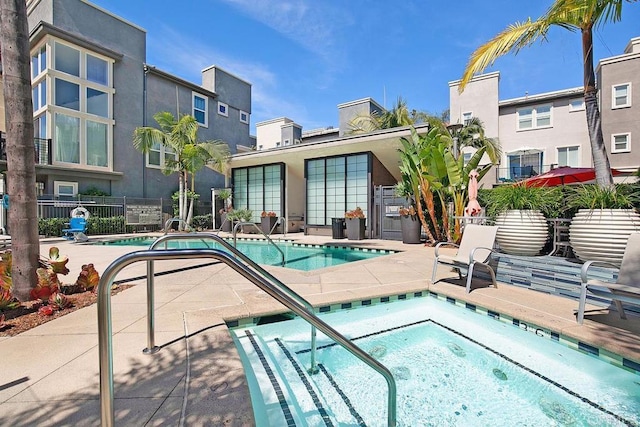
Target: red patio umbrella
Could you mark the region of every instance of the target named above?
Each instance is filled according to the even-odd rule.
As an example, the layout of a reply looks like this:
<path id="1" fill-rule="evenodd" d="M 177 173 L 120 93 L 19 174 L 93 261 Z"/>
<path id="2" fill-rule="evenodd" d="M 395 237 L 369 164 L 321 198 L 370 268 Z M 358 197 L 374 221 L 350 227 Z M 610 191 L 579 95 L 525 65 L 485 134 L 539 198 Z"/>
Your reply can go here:
<path id="1" fill-rule="evenodd" d="M 553 169 L 543 174 L 531 177 L 518 183 L 518 185 L 523 185 L 535 187 L 565 185 L 585 182 L 590 181 L 595 179 L 595 170 L 592 168 L 581 168 L 565 166 Z M 611 169 L 612 174 L 614 177 L 623 173 L 615 169 Z"/>
<path id="2" fill-rule="evenodd" d="M 479 173 L 474 169 L 469 172 L 470 181 L 469 179 L 468 189 L 469 201 L 465 209 L 465 216 L 476 216 L 481 213 L 482 209 L 477 200 L 478 194 L 478 185 L 477 178 Z"/>

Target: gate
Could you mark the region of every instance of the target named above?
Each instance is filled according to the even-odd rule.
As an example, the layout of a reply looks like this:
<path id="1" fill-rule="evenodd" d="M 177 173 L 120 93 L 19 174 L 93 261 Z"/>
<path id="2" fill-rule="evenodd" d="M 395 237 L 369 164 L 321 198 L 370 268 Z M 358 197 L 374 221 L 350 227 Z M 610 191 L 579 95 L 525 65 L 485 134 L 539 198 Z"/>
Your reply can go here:
<path id="1" fill-rule="evenodd" d="M 396 196 L 395 186 L 376 186 L 374 193 L 374 211 L 375 219 L 374 238 L 389 240 L 402 240 L 402 235 L 400 222 L 399 209 L 407 204 L 406 198 Z"/>

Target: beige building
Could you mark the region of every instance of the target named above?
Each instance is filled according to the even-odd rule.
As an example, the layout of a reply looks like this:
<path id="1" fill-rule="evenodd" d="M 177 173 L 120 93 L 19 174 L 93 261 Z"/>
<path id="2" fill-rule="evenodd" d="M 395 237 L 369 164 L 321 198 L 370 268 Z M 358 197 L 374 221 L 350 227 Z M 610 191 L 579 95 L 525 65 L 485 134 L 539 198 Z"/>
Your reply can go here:
<path id="1" fill-rule="evenodd" d="M 495 174 L 486 174 L 484 185 L 517 180 L 542 173 L 559 166 L 592 167 L 592 161 L 582 87 L 573 88 L 538 94 L 527 94 L 521 97 L 503 100 L 499 100 L 499 71 L 473 77 L 463 93 L 459 93 L 459 80 L 449 82 L 451 123 L 463 123 L 473 117 L 478 117 L 484 122 L 487 136 L 499 139 L 503 152 L 500 164 L 495 169 Z M 640 149 L 633 150 L 632 135 L 640 133 L 640 123 L 637 119 L 640 95 L 634 96 L 632 88 L 640 84 L 640 38 L 633 38 L 622 55 L 603 59 L 598 64 L 597 71 L 603 134 L 612 167 L 628 172 L 636 171 L 640 163 Z"/>

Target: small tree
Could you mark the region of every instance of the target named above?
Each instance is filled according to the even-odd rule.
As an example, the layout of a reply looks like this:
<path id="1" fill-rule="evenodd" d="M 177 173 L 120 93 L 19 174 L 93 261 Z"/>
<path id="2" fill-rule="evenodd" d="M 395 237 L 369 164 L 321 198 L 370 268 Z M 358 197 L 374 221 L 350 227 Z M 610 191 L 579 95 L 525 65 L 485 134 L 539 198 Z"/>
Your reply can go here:
<path id="1" fill-rule="evenodd" d="M 160 128 L 140 127 L 135 129 L 133 137 L 133 144 L 136 149 L 146 154 L 154 147 L 164 146 L 170 149 L 174 154 L 174 158 L 165 160 L 162 171 L 167 176 L 177 171 L 179 178 L 179 213 L 178 217 L 182 220 L 179 226 L 183 230 L 184 224 L 188 224 L 192 216 L 193 208 L 193 198 L 189 209 L 187 201 L 188 178 L 191 173 L 191 191 L 195 191 L 195 173 L 207 165 L 218 172 L 225 173 L 229 156 L 229 150 L 227 144 L 219 140 L 202 142 L 197 140 L 198 123 L 193 116 L 185 115 L 176 120 L 170 112 L 159 112 L 153 116 Z"/>

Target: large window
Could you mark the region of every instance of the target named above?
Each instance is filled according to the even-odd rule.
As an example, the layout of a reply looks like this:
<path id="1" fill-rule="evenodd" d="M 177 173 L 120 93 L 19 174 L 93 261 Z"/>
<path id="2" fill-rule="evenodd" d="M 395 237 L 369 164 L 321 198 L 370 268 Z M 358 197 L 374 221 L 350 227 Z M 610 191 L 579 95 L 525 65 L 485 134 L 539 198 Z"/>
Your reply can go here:
<path id="1" fill-rule="evenodd" d="M 48 39 L 43 46 L 37 47 L 32 55 L 33 92 L 34 112 L 43 119 L 39 121 L 39 134 L 42 139 L 50 134 L 53 144 L 53 162 L 83 167 L 100 168 L 110 168 L 112 155 L 112 130 L 114 123 L 112 117 L 112 102 L 114 92 L 111 81 L 113 61 L 88 50 L 59 41 Z M 46 65 L 46 51 L 51 53 L 52 63 L 49 69 Z M 47 103 L 47 81 L 50 86 L 51 105 Z M 47 114 L 52 119 L 47 130 Z"/>
<path id="2" fill-rule="evenodd" d="M 541 173 L 543 162 L 543 153 L 538 150 L 519 150 L 521 151 L 514 152 L 507 155 L 508 158 L 509 170 L 508 178 L 517 180 L 527 178 Z"/>
<path id="3" fill-rule="evenodd" d="M 238 169 L 233 169 L 233 204 L 234 208 L 246 208 L 253 211 L 252 222 L 259 222 L 261 211 L 274 212 L 279 217 L 283 215 L 282 208 L 283 194 L 284 190 L 283 185 L 283 166 L 279 164 L 262 166 Z"/>
<path id="4" fill-rule="evenodd" d="M 307 206 L 307 224 L 314 225 L 330 225 L 333 217 L 343 218 L 345 212 L 360 207 L 366 212 L 368 208 L 369 190 L 369 154 L 359 154 L 357 155 L 345 156 L 308 160 L 306 166 Z"/>
<path id="5" fill-rule="evenodd" d="M 551 127 L 552 123 L 551 117 L 552 111 L 551 105 L 543 105 L 541 106 L 522 108 L 517 110 L 517 130 L 527 130 L 540 128 Z"/>
<path id="6" fill-rule="evenodd" d="M 570 147 L 561 147 L 557 148 L 557 162 L 558 166 L 565 166 L 578 167 L 580 166 L 579 155 L 579 146 L 572 146 Z"/>
<path id="7" fill-rule="evenodd" d="M 208 127 L 208 113 L 207 115 L 208 98 L 204 96 L 198 94 L 194 92 L 192 95 L 193 97 L 193 115 L 197 122 L 204 127 Z"/>
<path id="8" fill-rule="evenodd" d="M 631 106 L 631 83 L 624 83 L 626 84 L 612 85 L 612 109 L 622 108 Z"/>

